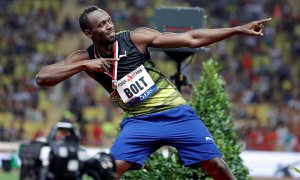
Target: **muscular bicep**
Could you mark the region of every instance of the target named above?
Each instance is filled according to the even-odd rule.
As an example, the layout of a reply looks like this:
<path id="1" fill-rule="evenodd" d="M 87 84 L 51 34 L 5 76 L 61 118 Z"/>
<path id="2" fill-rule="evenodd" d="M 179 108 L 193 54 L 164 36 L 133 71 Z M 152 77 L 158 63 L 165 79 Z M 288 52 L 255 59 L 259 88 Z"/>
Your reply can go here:
<path id="1" fill-rule="evenodd" d="M 72 63 L 81 61 L 90 59 L 88 52 L 84 50 L 78 50 L 76 51 L 71 54 L 63 61 L 60 63 Z M 90 71 L 86 70 L 84 72 L 89 76 L 93 78 L 94 80 L 96 76 L 95 73 L 95 72 Z"/>
<path id="2" fill-rule="evenodd" d="M 190 47 L 193 42 L 193 39 L 191 35 L 187 33 L 172 33 L 166 32 L 162 33 L 157 31 L 153 29 L 145 28 L 141 28 L 136 30 L 131 33 L 131 37 L 133 41 L 137 46 L 140 50 L 144 50 L 147 47 L 168 48 L 186 47 Z"/>
<path id="3" fill-rule="evenodd" d="M 36 81 L 39 86 L 53 86 L 78 73 L 84 70 L 85 68 L 82 62 L 80 62 L 88 59 L 88 53 L 85 51 L 76 51 L 71 54 L 64 60 L 53 64 L 48 65 L 43 67 L 36 76 Z"/>
<path id="4" fill-rule="evenodd" d="M 192 39 L 190 35 L 185 33 L 173 33 L 163 32 L 165 33 L 161 33 L 155 37 L 149 46 L 153 47 L 170 48 L 187 47 L 189 47 L 192 42 Z"/>
<path id="5" fill-rule="evenodd" d="M 87 60 L 89 59 L 89 55 L 87 51 L 83 50 L 78 50 L 76 51 L 75 51 L 68 56 L 64 61 L 60 62 L 61 63 L 72 63 L 80 61 Z"/>

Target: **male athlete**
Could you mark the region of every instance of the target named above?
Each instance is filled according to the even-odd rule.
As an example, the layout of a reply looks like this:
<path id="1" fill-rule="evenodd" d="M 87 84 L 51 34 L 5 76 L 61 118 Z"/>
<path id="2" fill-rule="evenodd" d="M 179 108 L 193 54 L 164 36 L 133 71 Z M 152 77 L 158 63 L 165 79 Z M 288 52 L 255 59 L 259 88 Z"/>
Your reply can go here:
<path id="1" fill-rule="evenodd" d="M 46 66 L 36 75 L 36 83 L 41 86 L 53 86 L 80 72 L 84 72 L 94 79 L 104 87 L 110 95 L 111 100 L 116 103 L 130 116 L 121 122 L 121 130 L 110 151 L 116 160 L 117 168 L 116 172 L 119 179 L 123 173 L 131 168 L 141 167 L 148 156 L 162 146 L 167 145 L 176 147 L 185 166 L 194 166 L 202 168 L 214 179 L 231 180 L 235 178 L 223 160 L 221 154 L 208 131 L 202 122 L 169 80 L 156 69 L 150 58 L 148 47 L 162 48 L 166 47 L 171 48 L 183 47 L 196 48 L 211 44 L 232 36 L 242 34 L 247 35 L 262 36 L 263 26 L 269 19 L 254 21 L 244 25 L 230 28 L 208 29 L 197 29 L 182 33 L 161 33 L 151 28 L 139 28 L 132 31 L 127 31 L 116 33 L 110 16 L 103 10 L 96 6 L 92 6 L 85 9 L 79 17 L 80 27 L 84 34 L 91 39 L 93 44 L 85 50 L 78 50 L 69 55 L 64 61 Z"/>

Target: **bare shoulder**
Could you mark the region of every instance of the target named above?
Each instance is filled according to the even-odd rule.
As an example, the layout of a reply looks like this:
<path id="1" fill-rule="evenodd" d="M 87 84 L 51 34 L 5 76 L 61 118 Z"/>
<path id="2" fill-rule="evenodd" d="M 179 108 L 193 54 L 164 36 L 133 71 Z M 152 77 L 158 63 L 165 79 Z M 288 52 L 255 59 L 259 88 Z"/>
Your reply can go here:
<path id="1" fill-rule="evenodd" d="M 89 55 L 87 51 L 85 50 L 77 50 L 73 52 L 63 61 L 69 63 L 80 61 L 89 59 Z"/>
<path id="2" fill-rule="evenodd" d="M 130 32 L 137 33 L 160 33 L 156 30 L 151 28 L 145 27 L 139 27 L 141 28 L 137 28 Z"/>
<path id="3" fill-rule="evenodd" d="M 140 27 L 142 28 L 138 28 L 130 32 L 131 39 L 138 41 L 144 41 L 150 39 L 152 39 L 159 34 L 161 33 L 157 31 L 157 30 L 145 27 Z"/>
<path id="4" fill-rule="evenodd" d="M 145 27 L 141 27 L 143 28 L 138 28 L 132 31 L 130 31 L 130 35 L 131 39 L 136 46 L 140 49 L 140 51 L 144 52 L 145 48 L 150 45 L 155 38 L 162 33 L 154 29 L 149 28 Z"/>

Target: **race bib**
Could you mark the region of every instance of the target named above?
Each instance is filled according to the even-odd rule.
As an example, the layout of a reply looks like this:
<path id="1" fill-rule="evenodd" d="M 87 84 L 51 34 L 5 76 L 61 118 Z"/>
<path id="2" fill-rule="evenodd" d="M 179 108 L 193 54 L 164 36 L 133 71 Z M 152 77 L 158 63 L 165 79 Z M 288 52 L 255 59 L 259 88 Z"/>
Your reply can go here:
<path id="1" fill-rule="evenodd" d="M 155 84 L 143 65 L 142 65 L 136 69 L 119 80 L 117 82 L 117 90 L 123 102 L 127 104 L 136 104 L 145 100 L 158 90 Z"/>

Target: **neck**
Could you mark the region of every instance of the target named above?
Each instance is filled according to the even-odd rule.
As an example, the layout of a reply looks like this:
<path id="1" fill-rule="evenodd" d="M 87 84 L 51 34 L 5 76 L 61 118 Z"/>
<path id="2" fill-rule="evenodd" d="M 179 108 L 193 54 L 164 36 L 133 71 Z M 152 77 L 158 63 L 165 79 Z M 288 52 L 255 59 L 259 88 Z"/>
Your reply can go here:
<path id="1" fill-rule="evenodd" d="M 108 46 L 103 46 L 96 44 L 95 45 L 97 51 L 100 55 L 101 56 L 107 56 L 113 54 L 114 50 L 113 48 L 113 44 L 112 44 Z"/>

